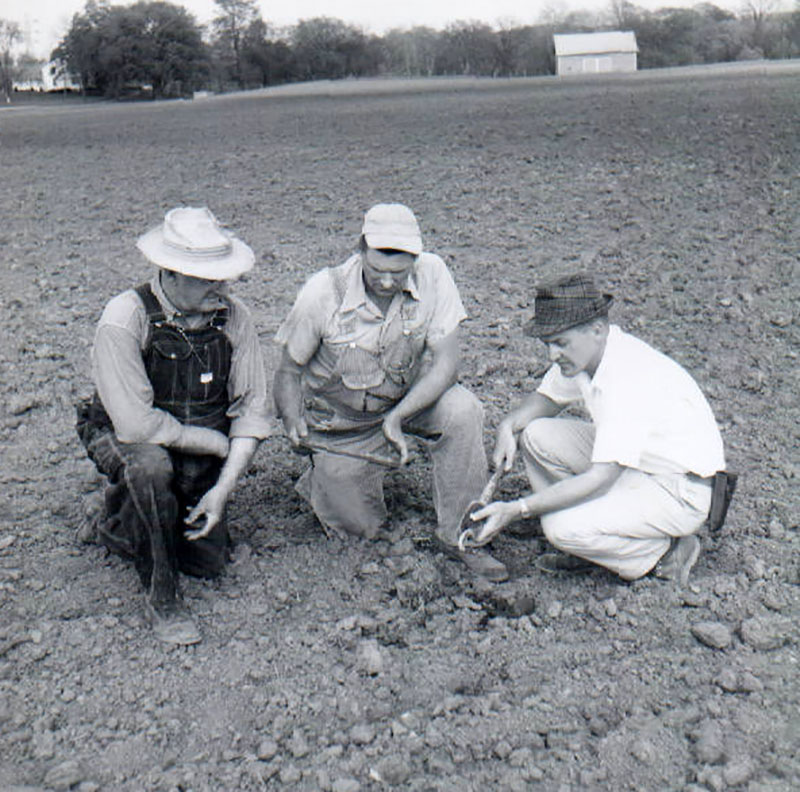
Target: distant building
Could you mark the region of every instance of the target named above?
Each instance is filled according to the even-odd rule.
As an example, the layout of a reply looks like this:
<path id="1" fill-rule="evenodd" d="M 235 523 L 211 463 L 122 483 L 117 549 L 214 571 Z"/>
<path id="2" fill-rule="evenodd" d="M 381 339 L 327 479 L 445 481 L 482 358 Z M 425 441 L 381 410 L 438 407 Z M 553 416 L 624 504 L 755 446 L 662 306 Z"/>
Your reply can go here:
<path id="1" fill-rule="evenodd" d="M 553 35 L 555 50 L 557 75 L 566 75 L 621 72 L 633 72 L 637 70 L 637 57 L 638 49 L 634 31 L 609 31 L 605 32 L 570 34 L 557 34 Z"/>
<path id="2" fill-rule="evenodd" d="M 65 63 L 60 60 L 54 60 L 43 65 L 41 70 L 43 87 L 45 91 L 80 91 L 81 87 L 79 82 L 68 71 Z"/>

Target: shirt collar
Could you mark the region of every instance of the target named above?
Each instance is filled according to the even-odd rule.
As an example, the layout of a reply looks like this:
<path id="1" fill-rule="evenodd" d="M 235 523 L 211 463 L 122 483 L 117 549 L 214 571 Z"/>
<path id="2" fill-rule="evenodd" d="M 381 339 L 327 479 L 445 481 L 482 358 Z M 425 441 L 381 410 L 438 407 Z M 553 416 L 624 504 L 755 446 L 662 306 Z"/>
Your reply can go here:
<path id="1" fill-rule="evenodd" d="M 593 388 L 602 389 L 605 381 L 610 375 L 609 372 L 613 367 L 615 357 L 616 358 L 622 335 L 620 328 L 615 325 L 610 325 L 602 358 L 591 380 L 591 385 Z"/>
<path id="2" fill-rule="evenodd" d="M 356 254 L 354 263 L 348 274 L 345 293 L 341 303 L 341 312 L 351 311 L 365 305 L 368 301 L 363 276 L 363 268 L 360 254 Z M 403 291 L 407 293 L 416 301 L 420 300 L 415 262 L 403 287 Z"/>

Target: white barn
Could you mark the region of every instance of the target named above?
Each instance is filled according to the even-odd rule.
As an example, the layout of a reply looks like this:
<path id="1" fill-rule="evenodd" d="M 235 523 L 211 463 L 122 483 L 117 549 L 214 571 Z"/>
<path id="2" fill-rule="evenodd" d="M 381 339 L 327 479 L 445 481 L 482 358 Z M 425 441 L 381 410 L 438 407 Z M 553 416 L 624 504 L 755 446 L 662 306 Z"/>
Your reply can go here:
<path id="1" fill-rule="evenodd" d="M 604 32 L 569 34 L 557 34 L 553 35 L 555 50 L 557 75 L 565 75 L 620 72 L 632 72 L 637 70 L 637 57 L 638 49 L 634 31 L 608 31 Z"/>

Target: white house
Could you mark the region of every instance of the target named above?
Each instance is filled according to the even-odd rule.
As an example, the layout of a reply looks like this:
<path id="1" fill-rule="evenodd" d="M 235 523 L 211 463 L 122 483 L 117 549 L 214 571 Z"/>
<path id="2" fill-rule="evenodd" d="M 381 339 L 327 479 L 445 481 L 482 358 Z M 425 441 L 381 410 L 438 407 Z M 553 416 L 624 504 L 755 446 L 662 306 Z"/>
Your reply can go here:
<path id="1" fill-rule="evenodd" d="M 622 72 L 632 72 L 637 70 L 637 57 L 638 49 L 634 31 L 608 31 L 604 32 L 570 34 L 557 34 L 553 35 L 555 50 L 557 75 Z"/>
<path id="2" fill-rule="evenodd" d="M 68 71 L 66 65 L 62 60 L 54 60 L 45 64 L 42 68 L 42 83 L 45 91 L 60 91 L 58 90 L 79 91 L 81 88 L 80 84 Z"/>

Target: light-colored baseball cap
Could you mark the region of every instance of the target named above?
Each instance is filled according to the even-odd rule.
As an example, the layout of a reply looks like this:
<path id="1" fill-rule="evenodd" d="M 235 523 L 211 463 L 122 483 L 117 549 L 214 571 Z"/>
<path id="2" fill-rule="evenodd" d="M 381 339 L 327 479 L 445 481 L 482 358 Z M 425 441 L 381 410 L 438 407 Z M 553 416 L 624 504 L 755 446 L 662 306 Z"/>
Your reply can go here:
<path id="1" fill-rule="evenodd" d="M 404 205 L 396 203 L 374 205 L 365 215 L 362 232 L 367 244 L 371 248 L 400 250 L 418 256 L 423 251 L 421 234 L 418 223 L 412 211 Z"/>
<path id="2" fill-rule="evenodd" d="M 159 267 L 193 277 L 217 281 L 234 279 L 252 269 L 255 259 L 252 249 L 223 228 L 208 208 L 180 207 L 167 212 L 163 223 L 140 237 L 137 242 L 137 247 L 148 260 Z"/>

